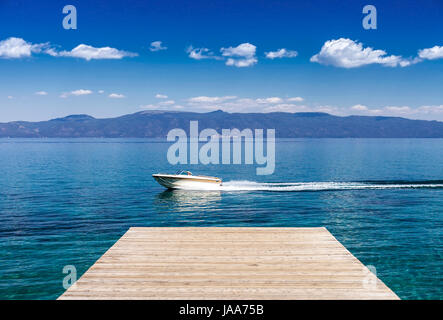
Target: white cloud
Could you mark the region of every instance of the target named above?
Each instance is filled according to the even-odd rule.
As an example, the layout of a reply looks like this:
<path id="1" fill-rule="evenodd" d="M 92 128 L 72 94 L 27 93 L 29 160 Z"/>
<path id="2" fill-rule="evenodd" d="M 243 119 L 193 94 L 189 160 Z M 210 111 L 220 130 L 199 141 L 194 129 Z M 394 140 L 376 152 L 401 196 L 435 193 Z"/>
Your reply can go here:
<path id="1" fill-rule="evenodd" d="M 383 110 L 381 109 L 368 109 L 367 112 L 371 115 L 381 115 L 383 112 Z"/>
<path id="2" fill-rule="evenodd" d="M 229 66 L 244 67 L 252 66 L 257 63 L 257 59 L 255 55 L 256 51 L 256 46 L 249 43 L 243 43 L 235 47 L 221 48 L 220 51 L 222 56 L 216 56 L 210 49 L 202 47 L 203 48 L 194 48 L 193 46 L 189 46 L 186 50 L 190 58 L 197 60 L 210 59 L 221 60 L 226 59 L 225 64 Z"/>
<path id="3" fill-rule="evenodd" d="M 386 106 L 385 109 L 386 111 L 396 113 L 409 113 L 413 110 L 408 106 Z"/>
<path id="4" fill-rule="evenodd" d="M 166 100 L 168 101 L 164 101 L 157 103 L 160 105 L 171 105 L 175 104 L 175 101 L 173 100 Z"/>
<path id="5" fill-rule="evenodd" d="M 422 106 L 418 108 L 419 111 L 425 114 L 443 114 L 443 105 L 434 105 L 432 106 Z"/>
<path id="6" fill-rule="evenodd" d="M 278 97 L 270 97 L 268 98 L 260 98 L 256 99 L 256 102 L 262 104 L 274 104 L 283 102 L 283 99 Z"/>
<path id="7" fill-rule="evenodd" d="M 138 106 L 142 109 L 147 110 L 180 110 L 184 108 L 184 106 L 180 105 L 168 105 L 152 104 L 148 104 L 146 105 L 142 105 Z"/>
<path id="8" fill-rule="evenodd" d="M 351 106 L 348 110 L 344 109 L 340 111 L 344 115 L 354 114 L 355 110 L 359 112 L 359 114 L 368 115 L 403 117 L 408 118 L 414 119 L 431 120 L 443 120 L 443 105 L 439 105 L 421 106 L 414 108 L 407 106 L 387 106 L 374 108 L 370 108 L 366 106 L 360 105 Z"/>
<path id="9" fill-rule="evenodd" d="M 420 61 L 416 60 L 407 60 L 399 56 L 392 55 L 388 56 L 384 50 L 375 50 L 369 47 L 363 48 L 363 45 L 350 39 L 341 38 L 339 39 L 326 41 L 322 47 L 319 53 L 311 57 L 310 61 L 326 65 L 330 65 L 338 67 L 349 68 L 353 68 L 371 64 L 379 64 L 392 67 L 399 66 L 404 67 Z"/>
<path id="10" fill-rule="evenodd" d="M 57 50 L 53 48 L 48 46 L 49 47 L 47 47 L 42 51 L 45 53 L 53 57 L 56 57 L 60 54 L 56 51 Z"/>
<path id="11" fill-rule="evenodd" d="M 284 101 L 291 103 L 296 102 L 300 102 L 304 100 L 302 97 L 293 97 L 289 98 L 273 97 L 269 97 L 267 98 L 259 98 L 255 99 L 255 103 L 256 102 L 259 104 L 275 104 L 280 103 L 278 104 L 283 104 Z"/>
<path id="12" fill-rule="evenodd" d="M 257 63 L 257 59 L 255 55 L 256 51 L 256 46 L 249 43 L 242 43 L 236 47 L 220 48 L 223 57 L 230 57 L 226 61 L 226 65 L 230 66 L 243 67 L 248 67 L 253 65 Z"/>
<path id="13" fill-rule="evenodd" d="M 282 104 L 278 104 L 266 107 L 263 111 L 266 112 L 287 112 L 291 113 L 302 112 L 308 112 L 312 110 L 306 106 L 302 105 L 290 104 L 284 103 Z"/>
<path id="14" fill-rule="evenodd" d="M 45 91 L 39 91 L 35 92 L 35 96 L 36 95 L 44 96 L 49 94 Z"/>
<path id="15" fill-rule="evenodd" d="M 131 52 L 124 51 L 109 47 L 104 47 L 98 48 L 83 44 L 81 44 L 76 47 L 70 51 L 62 51 L 58 53 L 55 53 L 55 56 L 72 57 L 77 58 L 81 58 L 89 61 L 93 59 L 121 59 L 125 57 L 133 57 L 139 55 Z"/>
<path id="16" fill-rule="evenodd" d="M 155 98 L 160 99 L 166 99 L 169 97 L 166 95 L 161 94 L 157 94 L 156 93 Z"/>
<path id="17" fill-rule="evenodd" d="M 255 55 L 256 50 L 256 46 L 253 45 L 249 43 L 242 43 L 236 47 L 222 48 L 221 49 L 222 55 L 224 56 L 228 56 L 233 57 L 231 56 L 240 57 L 251 57 Z"/>
<path id="18" fill-rule="evenodd" d="M 228 100 L 234 99 L 237 97 L 235 96 L 224 96 L 220 97 L 214 96 L 216 97 L 202 96 L 196 96 L 198 97 L 193 97 L 188 99 L 189 102 L 194 103 L 217 103 L 222 102 Z"/>
<path id="19" fill-rule="evenodd" d="M 431 60 L 443 58 L 443 46 L 433 46 L 435 47 L 423 49 L 418 51 L 418 56 L 423 59 L 426 59 Z"/>
<path id="20" fill-rule="evenodd" d="M 166 50 L 167 48 L 166 46 L 162 46 L 162 41 L 154 41 L 152 42 L 151 42 L 149 50 L 152 52 L 160 51 L 162 50 Z"/>
<path id="21" fill-rule="evenodd" d="M 11 37 L 7 39 L 0 41 L 0 58 L 7 58 L 11 59 L 18 58 L 31 57 L 32 53 L 36 53 L 41 52 L 42 48 L 47 44 L 34 44 L 27 42 L 21 38 Z"/>
<path id="22" fill-rule="evenodd" d="M 209 59 L 220 59 L 220 57 L 214 56 L 213 52 L 211 51 L 207 48 L 194 48 L 191 46 L 190 46 L 186 49 L 186 53 L 187 51 L 189 57 L 196 60 Z"/>
<path id="23" fill-rule="evenodd" d="M 14 97 L 10 95 L 6 97 L 9 99 L 13 99 Z"/>
<path id="24" fill-rule="evenodd" d="M 240 113 L 251 112 L 255 113 L 280 112 L 287 112 L 291 113 L 302 112 L 323 112 L 338 116 L 360 115 L 379 116 L 394 116 L 417 119 L 430 120 L 443 120 L 443 105 L 434 105 L 417 107 L 388 105 L 375 108 L 362 104 L 357 104 L 345 107 L 330 105 L 309 105 L 296 103 L 304 100 L 300 97 L 285 98 L 276 96 L 265 98 L 242 97 L 230 96 L 200 96 L 187 99 L 185 107 L 190 111 L 205 112 L 217 110 L 222 110 L 226 112 Z M 154 109 L 158 109 L 159 105 L 155 105 Z"/>
<path id="25" fill-rule="evenodd" d="M 300 102 L 304 100 L 302 97 L 290 97 L 292 98 L 288 98 L 287 101 L 292 102 Z"/>
<path id="26" fill-rule="evenodd" d="M 315 111 L 309 111 L 312 112 L 320 112 L 327 113 L 335 115 L 341 115 L 342 112 L 341 109 L 335 106 L 327 105 L 320 105 L 322 106 L 317 106 L 314 108 L 312 109 Z"/>
<path id="27" fill-rule="evenodd" d="M 83 95 L 87 95 L 92 94 L 92 91 L 91 90 L 79 89 L 80 90 L 75 90 L 70 93 L 73 95 L 78 96 Z"/>
<path id="28" fill-rule="evenodd" d="M 226 65 L 229 66 L 244 67 L 248 67 L 253 65 L 257 63 L 257 59 L 255 58 L 237 59 L 230 58 L 226 61 Z"/>
<path id="29" fill-rule="evenodd" d="M 117 99 L 125 98 L 126 97 L 122 94 L 114 93 L 110 93 L 108 97 L 110 98 Z"/>
<path id="30" fill-rule="evenodd" d="M 103 94 L 104 92 L 104 90 L 98 90 L 99 95 L 100 94 Z"/>
<path id="31" fill-rule="evenodd" d="M 154 110 L 158 109 L 158 106 L 153 104 L 149 104 L 147 105 L 140 105 L 140 108 L 143 109 L 150 110 Z"/>
<path id="32" fill-rule="evenodd" d="M 351 107 L 352 110 L 361 111 L 367 111 L 368 109 L 368 107 L 364 105 L 358 104 Z"/>
<path id="33" fill-rule="evenodd" d="M 81 89 L 77 90 L 76 90 L 69 92 L 62 93 L 60 96 L 62 98 L 66 98 L 71 95 L 76 96 L 88 95 L 94 93 L 91 90 Z"/>
<path id="34" fill-rule="evenodd" d="M 280 49 L 279 49 L 276 51 L 265 52 L 265 54 L 266 58 L 270 59 L 281 58 L 293 58 L 297 56 L 298 54 L 298 52 L 293 50 L 288 50 L 284 48 Z"/>
<path id="35" fill-rule="evenodd" d="M 0 58 L 20 58 L 29 57 L 34 53 L 43 53 L 55 57 L 70 57 L 81 58 L 86 60 L 99 59 L 121 59 L 125 57 L 133 57 L 138 55 L 138 54 L 109 47 L 98 48 L 84 44 L 79 45 L 70 51 L 61 51 L 59 52 L 47 43 L 33 44 L 21 38 L 11 37 L 7 39 L 0 41 Z"/>
<path id="36" fill-rule="evenodd" d="M 189 109 L 196 111 L 204 112 L 218 110 L 222 110 L 228 112 L 243 112 L 241 113 L 250 112 L 301 112 L 326 112 L 317 107 L 310 107 L 289 102 L 288 98 L 276 97 L 278 96 L 263 98 L 259 98 L 245 97 L 239 98 L 235 96 L 213 97 L 201 96 L 188 99 L 187 101 Z M 296 100 L 301 102 L 302 98 Z"/>

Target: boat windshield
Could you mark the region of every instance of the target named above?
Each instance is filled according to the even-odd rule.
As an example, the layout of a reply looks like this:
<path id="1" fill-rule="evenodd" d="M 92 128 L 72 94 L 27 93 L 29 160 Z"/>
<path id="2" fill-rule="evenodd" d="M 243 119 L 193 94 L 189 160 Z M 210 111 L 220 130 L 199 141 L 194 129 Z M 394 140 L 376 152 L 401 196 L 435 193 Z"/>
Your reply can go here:
<path id="1" fill-rule="evenodd" d="M 189 171 L 184 170 L 180 170 L 176 172 L 176 175 L 191 175 L 193 174 Z"/>

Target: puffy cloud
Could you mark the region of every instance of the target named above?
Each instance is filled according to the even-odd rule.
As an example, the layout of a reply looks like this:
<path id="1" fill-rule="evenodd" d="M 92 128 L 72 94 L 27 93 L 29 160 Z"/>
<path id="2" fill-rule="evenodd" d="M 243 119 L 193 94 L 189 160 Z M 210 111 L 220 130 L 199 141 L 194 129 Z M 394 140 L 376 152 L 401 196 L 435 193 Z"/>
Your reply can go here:
<path id="1" fill-rule="evenodd" d="M 33 44 L 28 42 L 21 38 L 11 37 L 7 39 L 0 41 L 0 58 L 5 58 L 14 59 L 19 58 L 30 57 L 33 53 L 37 53 L 42 51 L 46 44 Z"/>
<path id="2" fill-rule="evenodd" d="M 114 93 L 110 93 L 108 97 L 110 98 L 117 99 L 125 98 L 126 97 L 122 94 Z"/>
<path id="3" fill-rule="evenodd" d="M 166 100 L 168 101 L 163 101 L 158 103 L 159 105 L 163 105 L 165 106 L 170 105 L 174 105 L 175 103 L 175 101 L 173 100 Z"/>
<path id="4" fill-rule="evenodd" d="M 395 116 L 415 119 L 430 120 L 443 120 L 443 105 L 439 105 L 421 106 L 414 108 L 407 106 L 386 106 L 382 107 L 372 108 L 358 104 L 349 108 L 349 110 L 342 109 L 340 114 L 347 115 L 352 114 L 357 111 L 361 114 L 367 115 L 388 116 Z"/>
<path id="5" fill-rule="evenodd" d="M 167 48 L 166 46 L 162 46 L 162 41 L 154 41 L 152 42 L 151 42 L 149 50 L 152 52 L 160 51 L 162 50 L 166 50 Z"/>
<path id="6" fill-rule="evenodd" d="M 300 102 L 304 100 L 302 97 L 290 97 L 292 98 L 288 98 L 287 101 L 292 102 Z"/>
<path id="7" fill-rule="evenodd" d="M 145 105 L 140 105 L 139 107 L 144 110 L 180 110 L 184 108 L 184 106 L 180 105 L 168 105 L 152 104 L 149 104 Z"/>
<path id="8" fill-rule="evenodd" d="M 267 106 L 263 111 L 266 112 L 287 112 L 291 113 L 302 112 L 308 112 L 312 110 L 306 106 L 287 103 L 283 103 L 281 104 L 276 104 L 271 106 Z"/>
<path id="9" fill-rule="evenodd" d="M 223 56 L 228 58 L 226 61 L 226 65 L 230 66 L 243 67 L 248 67 L 253 65 L 257 63 L 257 59 L 255 55 L 256 53 L 256 46 L 249 43 L 243 43 L 235 47 L 221 48 L 220 50 Z"/>
<path id="10" fill-rule="evenodd" d="M 189 102 L 194 103 L 219 103 L 227 100 L 231 100 L 236 98 L 236 96 L 224 96 L 220 97 L 214 96 L 216 97 L 202 96 L 196 96 L 198 97 L 193 97 L 188 99 Z"/>
<path id="11" fill-rule="evenodd" d="M 364 111 L 368 110 L 368 107 L 364 105 L 358 104 L 351 107 L 352 110 L 360 111 Z"/>
<path id="12" fill-rule="evenodd" d="M 190 58 L 197 60 L 210 59 L 221 60 L 226 59 L 225 64 L 229 66 L 244 67 L 252 66 L 257 63 L 257 59 L 255 55 L 256 50 L 256 46 L 249 43 L 243 43 L 235 47 L 221 48 L 220 51 L 223 56 L 216 56 L 210 49 L 202 47 L 203 48 L 194 48 L 193 46 L 189 46 L 186 50 Z"/>
<path id="13" fill-rule="evenodd" d="M 78 96 L 83 95 L 87 95 L 92 94 L 92 91 L 91 90 L 79 89 L 80 90 L 75 90 L 70 93 L 73 95 Z"/>
<path id="14" fill-rule="evenodd" d="M 148 104 L 146 105 L 140 105 L 141 110 L 142 109 L 149 110 L 155 110 L 159 108 L 157 105 L 152 104 Z"/>
<path id="15" fill-rule="evenodd" d="M 84 89 L 78 89 L 80 90 L 76 90 L 69 92 L 62 93 L 60 96 L 62 98 L 66 98 L 71 95 L 76 96 L 88 95 L 94 93 L 90 90 Z"/>
<path id="16" fill-rule="evenodd" d="M 191 46 L 190 46 L 186 49 L 186 53 L 187 52 L 189 57 L 196 60 L 209 59 L 220 59 L 220 57 L 214 56 L 214 53 L 207 48 L 195 48 Z"/>
<path id="17" fill-rule="evenodd" d="M 309 107 L 296 104 L 296 102 L 304 101 L 302 97 L 285 98 L 276 96 L 261 98 L 244 97 L 240 98 L 235 96 L 215 96 L 211 97 L 207 96 L 200 96 L 187 99 L 187 106 L 192 110 L 206 112 L 208 111 L 221 110 L 228 112 L 307 112 L 311 111 L 315 112 L 319 111 L 317 107 Z"/>
<path id="18" fill-rule="evenodd" d="M 297 56 L 298 54 L 298 52 L 293 50 L 288 50 L 284 48 L 283 48 L 276 51 L 265 52 L 265 54 L 266 58 L 270 59 L 281 58 L 293 58 Z"/>
<path id="19" fill-rule="evenodd" d="M 342 113 L 341 109 L 335 106 L 327 105 L 320 105 L 322 106 L 317 106 L 311 109 L 315 111 L 309 111 L 312 112 L 322 112 L 337 115 L 341 115 Z"/>
<path id="20" fill-rule="evenodd" d="M 257 59 L 255 58 L 237 59 L 230 58 L 226 61 L 226 65 L 229 66 L 244 67 L 248 67 L 253 65 L 257 63 Z"/>
<path id="21" fill-rule="evenodd" d="M 56 51 L 57 50 L 53 48 L 48 46 L 42 51 L 45 53 L 53 57 L 56 57 L 60 54 Z"/>
<path id="22" fill-rule="evenodd" d="M 248 57 L 251 57 L 255 55 L 256 50 L 256 46 L 253 45 L 249 43 L 242 43 L 236 47 L 222 48 L 221 49 L 222 55 L 225 56 Z"/>
<path id="23" fill-rule="evenodd" d="M 98 48 L 83 44 L 79 45 L 70 51 L 61 51 L 59 52 L 47 43 L 33 44 L 21 38 L 11 37 L 0 42 L 0 58 L 20 58 L 29 57 L 34 53 L 43 53 L 55 57 L 72 57 L 81 58 L 86 60 L 99 59 L 121 59 L 124 57 L 133 57 L 138 55 L 135 53 L 124 51 L 109 47 Z"/>
<path id="24" fill-rule="evenodd" d="M 435 47 L 423 49 L 418 51 L 418 56 L 422 59 L 426 59 L 431 60 L 443 58 L 443 46 L 433 46 Z"/>
<path id="25" fill-rule="evenodd" d="M 443 113 L 443 105 L 435 105 L 433 106 L 422 106 L 418 109 L 424 112 Z"/>
<path id="26" fill-rule="evenodd" d="M 338 67 L 349 68 L 353 68 L 371 64 L 379 64 L 392 67 L 399 66 L 404 67 L 412 64 L 418 62 L 418 60 L 407 60 L 399 56 L 392 55 L 388 56 L 384 50 L 376 50 L 369 47 L 363 48 L 363 45 L 350 39 L 341 38 L 339 39 L 326 41 L 322 47 L 319 53 L 311 57 L 310 61 L 326 65 L 330 65 Z"/>
<path id="27" fill-rule="evenodd" d="M 36 93 L 35 91 L 35 95 L 37 95 L 44 96 L 48 94 L 46 91 L 37 91 Z"/>
<path id="28" fill-rule="evenodd" d="M 98 90 L 99 95 L 100 94 L 103 94 L 104 92 L 104 90 Z"/>
<path id="29" fill-rule="evenodd" d="M 413 110 L 408 106 L 387 106 L 386 105 L 385 110 L 389 112 L 400 113 L 409 113 Z"/>
<path id="30" fill-rule="evenodd" d="M 270 97 L 268 98 L 260 98 L 256 99 L 256 102 L 262 104 L 274 104 L 283 102 L 283 99 L 278 97 Z"/>
<path id="31" fill-rule="evenodd" d="M 173 99 L 167 100 L 163 100 L 168 98 L 168 96 L 163 94 L 156 94 L 154 98 L 161 99 L 158 103 L 154 103 L 143 105 L 140 106 L 141 109 L 148 110 L 180 110 L 184 108 L 184 106 L 176 104 L 176 103 Z"/>
<path id="32" fill-rule="evenodd" d="M 292 98 L 285 98 L 274 96 L 275 97 L 259 98 L 244 97 L 240 98 L 235 96 L 213 97 L 202 96 L 191 98 L 187 100 L 188 106 L 191 110 L 206 112 L 208 111 L 221 110 L 228 112 L 310 112 L 308 111 L 316 112 L 321 111 L 316 107 L 310 107 L 299 105 L 288 100 Z M 303 98 L 298 97 L 297 101 L 301 101 Z"/>
<path id="33" fill-rule="evenodd" d="M 88 61 L 94 59 L 121 59 L 125 57 L 133 57 L 139 55 L 131 52 L 124 51 L 109 47 L 104 47 L 98 48 L 84 44 L 81 44 L 76 47 L 70 51 L 62 51 L 54 54 L 56 56 L 71 57 L 84 59 Z"/>

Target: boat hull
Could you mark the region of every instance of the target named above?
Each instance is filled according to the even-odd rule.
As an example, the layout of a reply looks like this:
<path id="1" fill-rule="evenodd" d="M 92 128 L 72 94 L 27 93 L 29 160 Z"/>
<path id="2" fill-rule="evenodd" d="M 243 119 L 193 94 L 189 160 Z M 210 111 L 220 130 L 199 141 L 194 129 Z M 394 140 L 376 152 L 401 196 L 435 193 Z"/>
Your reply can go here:
<path id="1" fill-rule="evenodd" d="M 222 183 L 221 179 L 214 177 L 191 176 L 179 175 L 154 174 L 153 177 L 159 184 L 169 189 L 199 189 L 203 187 L 211 188 L 216 187 L 221 185 Z"/>

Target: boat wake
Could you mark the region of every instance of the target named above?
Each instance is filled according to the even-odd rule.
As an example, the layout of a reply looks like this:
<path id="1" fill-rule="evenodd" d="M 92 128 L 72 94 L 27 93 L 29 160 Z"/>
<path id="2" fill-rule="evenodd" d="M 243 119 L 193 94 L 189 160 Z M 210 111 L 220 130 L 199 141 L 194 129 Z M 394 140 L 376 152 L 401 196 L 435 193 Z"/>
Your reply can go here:
<path id="1" fill-rule="evenodd" d="M 231 191 L 267 191 L 284 192 L 317 191 L 332 191 L 349 190 L 380 189 L 443 189 L 443 180 L 417 181 L 370 181 L 348 182 L 304 182 L 282 183 L 265 183 L 243 180 L 245 181 L 241 181 L 234 180 L 225 182 L 220 186 L 209 186 L 205 184 L 197 184 L 192 187 L 193 190 L 208 190 Z"/>

